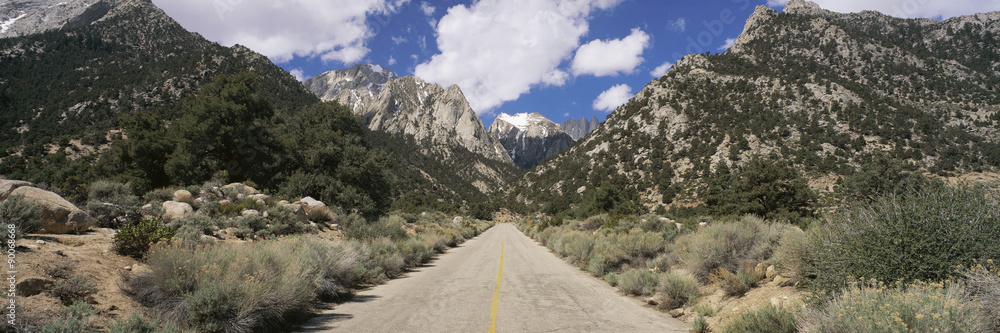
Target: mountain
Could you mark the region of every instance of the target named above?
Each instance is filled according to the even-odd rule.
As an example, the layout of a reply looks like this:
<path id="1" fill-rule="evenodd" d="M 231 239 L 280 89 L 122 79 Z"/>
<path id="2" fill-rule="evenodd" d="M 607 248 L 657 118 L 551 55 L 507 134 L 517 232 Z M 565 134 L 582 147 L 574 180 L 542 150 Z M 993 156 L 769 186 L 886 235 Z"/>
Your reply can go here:
<path id="1" fill-rule="evenodd" d="M 330 71 L 320 74 L 304 82 L 307 89 L 325 101 L 336 101 L 357 111 L 361 107 L 370 103 L 376 96 L 380 94 L 384 86 L 390 81 L 398 78 L 396 74 L 379 65 L 369 64 L 359 64 L 347 69 Z"/>
<path id="2" fill-rule="evenodd" d="M 757 156 L 786 160 L 811 180 L 811 187 L 828 192 L 837 179 L 851 173 L 876 151 L 939 175 L 1000 169 L 1000 13 L 977 14 L 938 21 L 927 19 L 900 19 L 873 12 L 843 14 L 827 11 L 810 2 L 791 0 L 782 13 L 763 6 L 756 8 L 734 46 L 724 54 L 684 56 L 665 76 L 651 82 L 630 101 L 613 112 L 599 128 L 559 156 L 533 169 L 511 187 L 510 200 L 529 205 L 558 202 L 564 208 L 581 203 L 586 198 L 618 188 L 639 194 L 648 209 L 675 202 L 698 203 L 706 179 L 740 166 Z"/>
<path id="3" fill-rule="evenodd" d="M 503 113 L 498 116 L 490 127 L 489 132 L 497 138 L 512 158 L 515 164 L 526 169 L 530 169 L 544 160 L 555 155 L 571 146 L 575 140 L 557 124 L 538 113 L 523 113 L 512 115 Z"/>
<path id="4" fill-rule="evenodd" d="M 294 109 L 319 101 L 289 74 L 262 55 L 242 46 L 225 47 L 187 31 L 148 0 L 104 0 L 56 4 L 46 0 L 10 2 L 2 5 L 8 17 L 12 11 L 21 12 L 6 33 L 18 32 L 19 37 L 0 38 L 0 123 L 0 150 L 12 154 L 23 149 L 30 153 L 23 156 L 38 156 L 37 152 L 53 150 L 53 143 L 63 142 L 79 151 L 92 151 L 110 137 L 118 116 L 141 110 L 153 111 L 167 118 L 175 117 L 185 96 L 194 92 L 217 75 L 230 75 L 247 71 L 256 74 L 263 96 L 280 110 Z M 89 2 L 89 7 L 79 8 Z"/>
<path id="5" fill-rule="evenodd" d="M 578 140 L 595 130 L 600 123 L 596 117 L 592 117 L 592 120 L 588 120 L 584 117 L 580 119 L 570 119 L 563 122 L 560 125 L 563 130 L 569 134 L 574 141 Z"/>
<path id="6" fill-rule="evenodd" d="M 414 182 L 430 180 L 432 184 L 471 184 L 476 193 L 455 189 L 455 186 L 440 186 L 459 197 L 480 196 L 506 188 L 507 179 L 515 177 L 518 171 L 512 159 L 494 136 L 490 135 L 457 85 L 446 88 L 436 84 L 430 84 L 413 76 L 400 77 L 380 65 L 362 64 L 347 69 L 323 73 L 307 81 L 305 85 L 317 96 L 326 101 L 336 101 L 348 106 L 357 114 L 363 117 L 364 123 L 371 131 L 385 133 L 394 138 L 405 142 L 412 150 L 398 152 L 397 159 L 414 159 L 411 155 L 415 151 L 436 162 L 430 164 L 423 162 L 411 164 L 419 171 L 420 180 L 410 179 Z M 449 171 L 442 173 L 420 167 L 442 168 Z"/>

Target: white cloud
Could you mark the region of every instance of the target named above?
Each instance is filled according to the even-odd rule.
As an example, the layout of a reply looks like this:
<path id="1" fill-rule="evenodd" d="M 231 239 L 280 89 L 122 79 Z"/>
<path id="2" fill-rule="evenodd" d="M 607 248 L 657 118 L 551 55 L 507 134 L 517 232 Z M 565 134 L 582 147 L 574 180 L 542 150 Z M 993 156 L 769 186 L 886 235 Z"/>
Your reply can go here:
<path id="1" fill-rule="evenodd" d="M 631 34 L 623 39 L 609 40 L 594 40 L 580 47 L 577 51 L 572 63 L 572 70 L 575 75 L 583 75 L 588 74 L 598 76 L 609 76 L 621 73 L 631 73 L 644 60 L 641 55 L 649 45 L 650 36 L 637 28 L 632 30 Z"/>
<path id="2" fill-rule="evenodd" d="M 154 0 L 155 4 L 189 30 L 200 33 L 208 39 L 226 45 L 241 44 L 265 55 L 279 63 L 287 62 L 294 56 L 317 56 L 326 61 L 334 60 L 349 63 L 361 60 L 369 51 L 365 43 L 384 22 L 379 20 L 368 21 L 371 14 L 393 14 L 406 0 L 308 0 L 286 1 L 260 0 Z"/>
<path id="3" fill-rule="evenodd" d="M 420 6 L 425 15 L 430 16 L 434 14 L 436 10 L 436 7 L 430 5 L 426 2 L 421 2 L 421 6 Z"/>
<path id="4" fill-rule="evenodd" d="M 387 62 L 387 65 L 391 66 L 396 64 L 397 62 L 397 60 L 393 57 L 395 56 L 390 56 Z"/>
<path id="5" fill-rule="evenodd" d="M 668 61 L 662 64 L 651 71 L 650 74 L 654 77 L 658 78 L 666 74 L 673 65 L 674 64 Z"/>
<path id="6" fill-rule="evenodd" d="M 667 26 L 670 30 L 682 32 L 686 31 L 686 19 L 684 18 L 678 18 L 678 19 L 670 21 L 669 20 Z"/>
<path id="7" fill-rule="evenodd" d="M 725 51 L 735 45 L 736 39 L 734 38 L 729 38 L 731 39 L 727 39 L 723 42 L 725 43 L 719 47 L 719 50 Z"/>
<path id="8" fill-rule="evenodd" d="M 561 70 L 557 69 L 545 74 L 542 79 L 543 83 L 550 86 L 561 86 L 565 84 L 569 77 L 569 74 Z"/>
<path id="9" fill-rule="evenodd" d="M 414 74 L 428 81 L 444 85 L 459 84 L 477 114 L 487 113 L 505 102 L 515 100 L 535 86 L 557 84 L 561 76 L 556 72 L 562 62 L 569 58 L 579 45 L 579 40 L 589 29 L 587 19 L 592 11 L 611 8 L 622 0 L 480 0 L 469 6 L 459 5 L 449 8 L 446 15 L 440 19 L 436 27 L 439 53 L 426 62 L 416 66 Z"/>
<path id="10" fill-rule="evenodd" d="M 978 13 L 1000 11 L 1000 2 L 991 0 L 952 0 L 946 1 L 924 0 L 881 0 L 877 1 L 867 0 L 813 0 L 821 7 L 832 11 L 844 13 L 859 12 L 865 10 L 874 10 L 891 16 L 911 18 L 921 17 L 930 18 L 942 17 L 947 18 Z M 768 0 L 767 5 L 773 7 L 782 7 L 787 4 L 788 0 Z"/>
<path id="11" fill-rule="evenodd" d="M 296 68 L 289 71 L 289 73 L 299 81 L 302 82 L 306 81 L 308 78 L 301 69 Z"/>
<path id="12" fill-rule="evenodd" d="M 391 37 L 391 39 L 394 43 L 394 44 L 398 45 L 407 42 L 407 41 L 404 37 L 398 36 L 395 36 Z"/>
<path id="13" fill-rule="evenodd" d="M 593 109 L 601 111 L 610 112 L 614 111 L 618 107 L 628 102 L 633 96 L 631 92 L 631 88 L 627 85 L 623 84 L 619 84 L 601 93 L 593 103 Z"/>

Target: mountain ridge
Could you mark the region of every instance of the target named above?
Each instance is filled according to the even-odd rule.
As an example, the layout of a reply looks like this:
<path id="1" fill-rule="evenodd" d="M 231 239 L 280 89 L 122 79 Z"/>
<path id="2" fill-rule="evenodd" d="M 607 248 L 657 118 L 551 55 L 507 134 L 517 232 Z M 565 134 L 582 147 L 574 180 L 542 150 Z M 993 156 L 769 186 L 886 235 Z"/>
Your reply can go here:
<path id="1" fill-rule="evenodd" d="M 522 113 L 511 115 L 501 112 L 490 126 L 489 131 L 492 135 L 496 136 L 506 151 L 518 166 L 528 169 L 570 147 L 574 142 L 571 136 L 567 133 L 557 124 L 538 113 Z"/>

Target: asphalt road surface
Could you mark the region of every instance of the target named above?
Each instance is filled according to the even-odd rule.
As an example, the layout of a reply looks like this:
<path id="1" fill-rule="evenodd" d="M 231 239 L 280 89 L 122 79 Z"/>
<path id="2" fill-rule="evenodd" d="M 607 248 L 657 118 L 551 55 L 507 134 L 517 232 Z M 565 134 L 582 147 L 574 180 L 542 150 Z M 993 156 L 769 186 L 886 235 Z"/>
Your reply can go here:
<path id="1" fill-rule="evenodd" d="M 613 287 L 568 264 L 526 236 L 510 224 L 499 224 L 481 235 L 442 255 L 436 260 L 409 273 L 404 277 L 359 293 L 353 300 L 326 311 L 302 325 L 305 332 L 615 332 L 688 332 L 691 326 L 644 305 L 638 300 L 620 295 Z"/>

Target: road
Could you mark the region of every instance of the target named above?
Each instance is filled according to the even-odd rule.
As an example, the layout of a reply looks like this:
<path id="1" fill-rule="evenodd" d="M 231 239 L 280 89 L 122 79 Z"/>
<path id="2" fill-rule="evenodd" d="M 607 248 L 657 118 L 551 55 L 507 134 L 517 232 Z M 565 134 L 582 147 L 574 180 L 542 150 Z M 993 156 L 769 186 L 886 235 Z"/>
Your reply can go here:
<path id="1" fill-rule="evenodd" d="M 620 295 L 613 287 L 568 264 L 524 235 L 511 224 L 499 224 L 481 235 L 442 255 L 436 260 L 409 273 L 404 277 L 359 293 L 351 301 L 327 310 L 303 325 L 305 332 L 491 332 L 495 326 L 495 332 L 688 332 L 691 326 L 646 306 L 638 300 Z"/>

